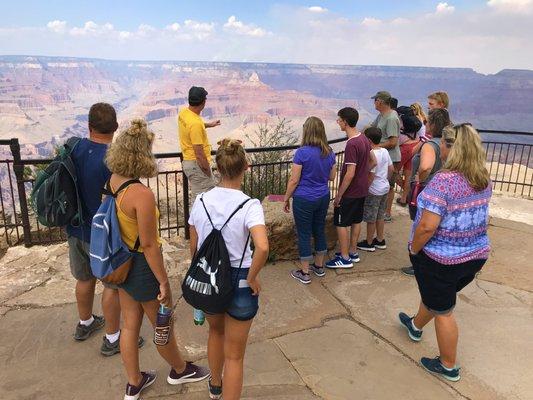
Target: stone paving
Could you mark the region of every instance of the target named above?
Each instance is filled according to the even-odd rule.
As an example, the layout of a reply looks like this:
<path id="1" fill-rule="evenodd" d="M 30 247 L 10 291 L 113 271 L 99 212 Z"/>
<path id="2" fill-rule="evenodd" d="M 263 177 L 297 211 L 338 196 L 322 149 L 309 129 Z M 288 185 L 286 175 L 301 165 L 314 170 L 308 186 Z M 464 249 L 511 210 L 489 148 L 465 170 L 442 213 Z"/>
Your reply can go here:
<path id="1" fill-rule="evenodd" d="M 493 218 L 489 232 L 494 248 L 491 258 L 478 278 L 459 295 L 456 315 L 460 327 L 459 362 L 462 367 L 462 380 L 457 383 L 446 382 L 428 374 L 418 364 L 419 357 L 438 354 L 433 326 L 426 327 L 423 342 L 411 343 L 397 321 L 398 311 L 414 312 L 418 301 L 416 281 L 399 273 L 399 269 L 409 263 L 404 243 L 410 226 L 407 216 L 399 216 L 387 229 L 388 250 L 362 255 L 362 262 L 351 270 L 333 271 L 305 286 L 290 278 L 288 273 L 295 265 L 292 261 L 267 265 L 261 275 L 263 287 L 259 314 L 254 323 L 246 356 L 243 399 L 303 400 L 312 399 L 473 399 L 533 399 L 533 274 L 531 257 L 533 245 L 533 226 Z M 80 344 L 72 339 L 76 316 L 73 291 L 74 283 L 70 275 L 65 244 L 47 247 L 10 249 L 0 263 L 0 400 L 121 399 L 126 381 L 119 356 L 108 359 L 98 354 L 102 333 Z M 189 261 L 185 242 L 175 241 L 165 245 L 165 257 L 176 300 L 176 325 L 180 346 L 189 358 L 205 365 L 207 328 L 193 325 L 191 308 L 179 297 L 179 282 Z M 174 399 L 193 400 L 208 399 L 205 382 L 176 388 L 166 384 L 167 367 L 151 342 L 152 331 L 146 320 L 141 332 L 148 341 L 140 353 L 141 367 L 159 370 L 158 381 L 144 394 L 143 399 Z"/>

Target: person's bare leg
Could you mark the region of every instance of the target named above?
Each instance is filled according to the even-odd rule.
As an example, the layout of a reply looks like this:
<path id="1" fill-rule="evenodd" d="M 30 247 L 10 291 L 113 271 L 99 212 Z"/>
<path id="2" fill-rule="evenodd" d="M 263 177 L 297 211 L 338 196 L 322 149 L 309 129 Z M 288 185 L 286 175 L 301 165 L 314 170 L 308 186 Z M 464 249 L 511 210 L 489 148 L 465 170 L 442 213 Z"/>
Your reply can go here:
<path id="1" fill-rule="evenodd" d="M 376 230 L 376 223 L 372 222 L 367 222 L 367 229 L 366 240 L 368 244 L 372 244 Z"/>
<path id="2" fill-rule="evenodd" d="M 394 201 L 395 192 L 394 188 L 391 188 L 389 191 L 387 199 L 386 212 L 390 217 L 391 214 L 393 201 Z"/>
<path id="3" fill-rule="evenodd" d="M 78 280 L 77 279 L 75 291 L 76 296 L 79 319 L 84 321 L 89 320 L 92 316 L 93 307 L 95 291 L 96 279 L 92 279 L 84 281 Z"/>
<path id="4" fill-rule="evenodd" d="M 350 246 L 349 251 L 353 253 L 357 253 L 357 242 L 358 242 L 361 230 L 361 223 L 357 223 L 359 224 L 352 224 L 351 226 L 350 239 Z"/>
<path id="5" fill-rule="evenodd" d="M 417 329 L 422 330 L 427 323 L 428 323 L 434 318 L 434 314 L 429 311 L 423 304 L 424 303 L 420 302 L 419 309 L 413 321 L 414 324 Z"/>
<path id="6" fill-rule="evenodd" d="M 227 315 L 225 316 L 225 343 L 224 347 L 225 361 L 225 370 L 223 380 L 223 396 L 224 400 L 239 400 L 241 395 L 243 380 L 243 362 L 249 331 L 253 320 L 245 321 L 238 321 Z"/>
<path id="7" fill-rule="evenodd" d="M 410 188 L 410 185 L 409 178 L 411 174 L 411 170 L 404 170 L 404 176 L 403 181 L 402 192 L 400 201 L 403 203 L 407 203 L 407 196 L 409 192 Z"/>
<path id="8" fill-rule="evenodd" d="M 219 315 L 206 315 L 206 318 L 209 324 L 209 333 L 207 349 L 209 367 L 211 372 L 211 381 L 214 386 L 222 386 L 222 376 L 224 365 L 225 354 L 224 353 L 225 327 L 225 314 Z"/>
<path id="9" fill-rule="evenodd" d="M 305 273 L 309 273 L 309 261 L 306 261 L 300 260 L 301 268 L 301 270 Z"/>
<path id="10" fill-rule="evenodd" d="M 120 329 L 120 315 L 121 311 L 119 298 L 118 289 L 113 289 L 104 287 L 102 298 L 102 307 L 103 313 L 105 320 L 105 329 L 106 333 L 110 335 L 117 333 Z"/>
<path id="11" fill-rule="evenodd" d="M 156 346 L 159 353 L 164 360 L 178 373 L 182 373 L 186 369 L 186 364 L 181 355 L 178 348 L 173 325 L 171 329 L 169 341 L 165 346 Z M 156 299 L 151 301 L 142 303 L 143 310 L 149 319 L 154 328 L 156 324 L 157 314 L 159 306 L 159 303 Z"/>
<path id="12" fill-rule="evenodd" d="M 323 267 L 324 265 L 325 253 L 317 253 L 315 256 L 314 260 L 314 264 L 317 266 Z"/>
<path id="13" fill-rule="evenodd" d="M 140 372 L 139 361 L 138 342 L 140 329 L 143 317 L 143 309 L 140 303 L 136 302 L 125 290 L 119 288 L 119 294 L 124 322 L 120 337 L 120 345 L 121 355 L 128 379 L 128 381 L 131 385 L 138 386 L 142 380 L 142 376 Z"/>
<path id="14" fill-rule="evenodd" d="M 458 339 L 458 327 L 453 313 L 451 313 L 444 315 L 435 315 L 435 327 L 441 362 L 446 368 L 454 368 L 456 364 L 456 360 Z"/>
<path id="15" fill-rule="evenodd" d="M 341 256 L 345 259 L 350 259 L 349 252 L 349 243 L 350 241 L 348 228 L 346 227 L 336 227 L 339 243 Z"/>
<path id="16" fill-rule="evenodd" d="M 384 239 L 384 232 L 385 226 L 385 222 L 382 218 L 382 220 L 377 220 L 375 225 L 376 229 L 376 236 L 378 241 L 383 241 Z"/>

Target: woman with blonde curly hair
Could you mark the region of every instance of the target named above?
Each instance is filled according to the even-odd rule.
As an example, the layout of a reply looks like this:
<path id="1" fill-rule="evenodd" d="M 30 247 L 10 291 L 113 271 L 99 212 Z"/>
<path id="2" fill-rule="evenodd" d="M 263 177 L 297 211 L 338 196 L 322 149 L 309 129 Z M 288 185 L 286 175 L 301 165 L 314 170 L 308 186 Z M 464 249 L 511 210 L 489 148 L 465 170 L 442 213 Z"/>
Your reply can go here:
<path id="1" fill-rule="evenodd" d="M 487 234 L 488 218 L 488 208 L 492 192 L 491 182 L 486 167 L 486 157 L 479 134 L 469 123 L 444 128 L 440 144 L 440 154 L 445 163 L 444 168 L 437 173 L 417 198 L 418 207 L 409 245 L 410 258 L 413 265 L 421 299 L 417 313 L 413 318 L 404 313 L 399 314 L 400 323 L 406 328 L 410 339 L 419 342 L 422 338 L 422 328 L 434 318 L 439 354 L 436 358 L 422 358 L 421 363 L 424 368 L 451 381 L 460 380 L 459 368 L 456 364 L 456 358 L 458 338 L 458 328 L 453 312 L 456 302 L 457 293 L 472 282 L 485 263 L 490 253 L 490 246 Z"/>
<path id="2" fill-rule="evenodd" d="M 134 119 L 128 128 L 119 135 L 107 152 L 106 163 L 112 174 L 108 186 L 116 196 L 117 212 L 122 238 L 125 244 L 134 251 L 132 266 L 126 279 L 119 287 L 119 295 L 124 321 L 124 325 L 120 338 L 120 349 L 128 380 L 124 400 L 138 400 L 142 390 L 151 385 L 156 379 L 155 371 L 140 372 L 137 341 L 144 314 L 148 316 L 151 323 L 155 326 L 158 309 L 161 304 L 169 308 L 173 306 L 171 290 L 161 251 L 161 242 L 158 231 L 159 213 L 152 190 L 140 182 L 139 178 L 149 178 L 157 175 L 157 166 L 152 151 L 154 136 L 143 119 Z M 209 376 L 209 370 L 184 361 L 179 352 L 174 334 L 171 330 L 169 342 L 163 346 L 156 346 L 160 355 L 172 367 L 166 381 L 173 385 L 202 380 Z"/>

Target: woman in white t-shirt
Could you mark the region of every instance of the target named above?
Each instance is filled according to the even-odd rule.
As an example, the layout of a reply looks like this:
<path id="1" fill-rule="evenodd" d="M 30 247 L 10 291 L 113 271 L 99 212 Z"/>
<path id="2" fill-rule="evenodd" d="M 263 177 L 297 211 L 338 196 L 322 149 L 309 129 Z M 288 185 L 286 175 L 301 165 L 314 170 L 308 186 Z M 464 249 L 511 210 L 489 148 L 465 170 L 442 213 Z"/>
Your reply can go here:
<path id="1" fill-rule="evenodd" d="M 262 206 L 256 198 L 245 203 L 222 230 L 222 235 L 227 247 L 232 268 L 232 278 L 236 285 L 233 301 L 225 314 L 206 315 L 209 324 L 208 359 L 211 375 L 209 382 L 210 399 L 219 399 L 223 396 L 225 400 L 239 399 L 242 391 L 243 375 L 243 362 L 247 340 L 252 321 L 258 310 L 258 296 L 261 289 L 258 277 L 259 272 L 267 260 L 269 247 Z M 191 238 L 190 243 L 191 257 L 195 254 L 213 228 L 200 200 L 201 196 L 214 226 L 219 230 L 230 216 L 248 197 L 241 190 L 244 175 L 248 167 L 247 156 L 239 140 L 223 139 L 219 144 L 216 156 L 217 168 L 222 178 L 218 186 L 198 196 L 192 208 L 189 220 Z M 254 244 L 254 253 L 249 245 L 249 234 Z"/>

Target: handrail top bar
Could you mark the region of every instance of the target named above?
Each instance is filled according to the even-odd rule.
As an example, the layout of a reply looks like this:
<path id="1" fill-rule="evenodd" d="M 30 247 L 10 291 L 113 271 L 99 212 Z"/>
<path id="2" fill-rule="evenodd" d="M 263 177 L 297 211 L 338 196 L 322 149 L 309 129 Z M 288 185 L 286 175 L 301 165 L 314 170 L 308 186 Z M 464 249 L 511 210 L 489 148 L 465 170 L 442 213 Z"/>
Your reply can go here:
<path id="1" fill-rule="evenodd" d="M 251 154 L 275 151 L 285 151 L 294 150 L 300 147 L 300 143 L 295 145 L 255 148 L 245 148 L 246 152 Z M 533 136 L 533 132 L 510 131 L 477 129 L 478 133 L 502 134 Z M 156 159 L 182 158 L 183 156 L 182 152 L 170 152 L 168 153 L 158 153 L 154 155 Z M 21 165 L 30 165 L 45 164 L 50 162 L 54 159 L 21 159 Z M 346 140 L 346 136 L 332 140 L 328 140 L 328 145 L 340 143 Z M 3 140 L 0 140 L 0 145 L 10 145 L 15 139 Z M 512 143 L 502 142 L 494 142 L 497 143 L 507 144 L 530 145 L 528 144 Z M 215 155 L 217 151 L 212 151 L 211 154 Z M 494 143 L 490 141 L 486 141 L 486 143 Z"/>

